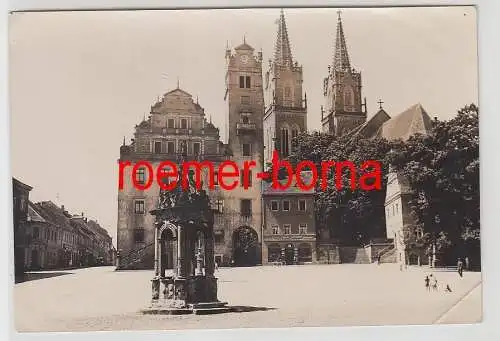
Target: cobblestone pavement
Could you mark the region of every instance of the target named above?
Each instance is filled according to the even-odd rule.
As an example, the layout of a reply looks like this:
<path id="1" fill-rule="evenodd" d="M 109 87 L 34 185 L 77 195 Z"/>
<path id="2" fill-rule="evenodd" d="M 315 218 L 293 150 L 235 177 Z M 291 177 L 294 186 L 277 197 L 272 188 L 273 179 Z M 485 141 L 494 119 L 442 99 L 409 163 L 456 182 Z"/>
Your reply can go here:
<path id="1" fill-rule="evenodd" d="M 14 290 L 15 325 L 19 332 L 65 331 L 138 330 L 151 330 L 256 327 L 287 327 L 361 325 L 452 323 L 473 323 L 481 321 L 481 274 L 465 272 L 461 279 L 456 272 L 436 271 L 439 287 L 438 292 L 427 292 L 424 286 L 424 276 L 430 272 L 428 268 L 410 268 L 404 271 L 392 264 L 347 265 L 318 265 L 221 269 L 215 274 L 219 279 L 219 298 L 234 306 L 240 306 L 243 311 L 216 315 L 192 315 L 176 316 L 142 315 L 139 311 L 147 306 L 150 300 L 152 271 L 129 271 L 115 272 L 113 267 L 92 268 L 72 270 L 65 274 L 16 284 Z M 444 292 L 445 284 L 451 285 L 452 293 Z"/>

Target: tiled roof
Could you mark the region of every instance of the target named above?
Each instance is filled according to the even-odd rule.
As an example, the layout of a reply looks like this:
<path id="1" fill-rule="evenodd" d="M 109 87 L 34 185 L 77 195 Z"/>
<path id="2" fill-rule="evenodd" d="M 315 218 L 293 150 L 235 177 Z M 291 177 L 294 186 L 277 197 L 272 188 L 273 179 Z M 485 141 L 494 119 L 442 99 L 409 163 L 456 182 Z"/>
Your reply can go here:
<path id="1" fill-rule="evenodd" d="M 399 139 L 406 140 L 411 136 L 418 133 L 421 134 L 428 134 L 432 128 L 432 120 L 420 103 L 405 110 L 405 111 L 384 123 L 377 134 L 389 140 L 395 140 Z"/>
<path id="2" fill-rule="evenodd" d="M 381 126 L 386 122 L 390 120 L 391 118 L 384 109 L 380 109 L 379 111 L 368 120 L 348 133 L 346 136 L 354 137 L 359 135 L 366 138 L 370 138 L 376 136 L 378 131 L 379 131 Z"/>
<path id="3" fill-rule="evenodd" d="M 262 195 L 269 195 L 300 194 L 304 195 L 305 194 L 314 194 L 315 192 L 314 188 L 306 191 L 299 188 L 297 185 L 295 176 L 293 176 L 292 183 L 288 188 L 284 189 L 276 189 L 272 187 L 272 182 L 262 181 Z M 301 178 L 302 182 L 307 185 L 311 183 L 312 179 L 312 171 L 303 171 Z M 288 179 L 284 179 L 279 181 L 284 185 L 287 183 Z"/>
<path id="4" fill-rule="evenodd" d="M 36 205 L 30 201 L 28 203 L 28 220 L 34 222 L 46 222 L 46 221 L 37 211 L 34 206 Z"/>
<path id="5" fill-rule="evenodd" d="M 36 211 L 44 220 L 53 224 L 60 227 L 69 225 L 69 221 L 68 217 L 64 213 L 64 211 L 52 202 L 50 201 L 38 202 L 40 203 L 33 204 L 33 206 Z"/>

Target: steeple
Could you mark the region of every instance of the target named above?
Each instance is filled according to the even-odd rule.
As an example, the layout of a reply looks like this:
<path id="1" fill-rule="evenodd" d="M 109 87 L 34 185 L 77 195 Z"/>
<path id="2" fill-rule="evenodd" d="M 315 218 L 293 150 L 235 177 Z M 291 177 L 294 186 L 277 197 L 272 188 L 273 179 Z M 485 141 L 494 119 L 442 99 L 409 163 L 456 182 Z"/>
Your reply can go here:
<path id="1" fill-rule="evenodd" d="M 274 56 L 274 62 L 279 65 L 288 66 L 293 66 L 292 56 L 288 34 L 285 19 L 284 12 L 281 8 L 280 18 L 276 22 L 278 25 L 278 30 Z"/>
<path id="2" fill-rule="evenodd" d="M 336 36 L 335 49 L 333 65 L 333 70 L 338 71 L 350 71 L 350 64 L 346 42 L 344 34 L 341 16 L 341 12 L 339 9 L 338 14 L 337 31 Z"/>

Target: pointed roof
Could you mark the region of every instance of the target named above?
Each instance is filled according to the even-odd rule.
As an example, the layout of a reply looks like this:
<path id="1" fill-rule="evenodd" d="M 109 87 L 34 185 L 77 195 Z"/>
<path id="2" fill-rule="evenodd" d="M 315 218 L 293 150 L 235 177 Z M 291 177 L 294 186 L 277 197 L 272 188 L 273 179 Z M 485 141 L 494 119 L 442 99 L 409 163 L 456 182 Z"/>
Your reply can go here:
<path id="1" fill-rule="evenodd" d="M 378 132 L 383 124 L 391 119 L 391 118 L 384 109 L 378 109 L 380 110 L 371 117 L 364 123 L 360 125 L 345 135 L 347 136 L 351 136 L 351 139 L 356 136 L 360 136 L 366 138 L 371 138 L 376 137 Z"/>
<path id="2" fill-rule="evenodd" d="M 345 38 L 340 11 L 338 11 L 338 17 L 336 38 L 333 65 L 333 70 L 338 71 L 347 71 L 351 69 L 350 64 L 346 41 Z"/>
<path id="3" fill-rule="evenodd" d="M 288 66 L 293 66 L 293 59 L 289 39 L 285 19 L 284 12 L 281 8 L 280 17 L 278 21 L 277 20 L 278 26 L 277 38 L 276 42 L 274 56 L 274 62 L 279 65 Z"/>
<path id="4" fill-rule="evenodd" d="M 378 135 L 387 139 L 388 140 L 395 140 L 399 139 L 406 140 L 411 136 L 415 134 L 428 134 L 432 128 L 432 120 L 420 103 L 419 103 L 412 106 L 393 118 L 384 123 L 379 131 Z"/>

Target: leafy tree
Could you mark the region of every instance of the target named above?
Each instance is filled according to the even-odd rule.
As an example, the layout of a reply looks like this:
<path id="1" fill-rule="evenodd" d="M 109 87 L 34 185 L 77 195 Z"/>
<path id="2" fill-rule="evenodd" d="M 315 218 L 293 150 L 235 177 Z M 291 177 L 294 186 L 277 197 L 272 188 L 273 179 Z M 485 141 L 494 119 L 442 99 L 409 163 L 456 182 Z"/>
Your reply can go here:
<path id="1" fill-rule="evenodd" d="M 456 117 L 448 121 L 435 121 L 431 134 L 426 136 L 418 135 L 412 136 L 408 141 L 396 144 L 391 155 L 391 163 L 408 181 L 414 192 L 414 196 L 410 204 L 417 227 L 422 229 L 426 236 L 428 251 L 433 243 L 445 262 L 455 262 L 457 257 L 466 255 L 478 258 L 479 241 L 479 111 L 477 106 L 471 104 L 459 110 Z"/>
<path id="2" fill-rule="evenodd" d="M 386 158 L 392 144 L 382 139 L 368 139 L 356 138 L 352 139 L 314 132 L 309 134 L 305 133 L 300 134 L 292 140 L 292 153 L 288 158 L 294 169 L 302 161 L 307 160 L 312 162 L 317 168 L 318 179 L 315 199 L 316 217 L 319 224 L 319 229 L 327 229 L 333 238 L 349 242 L 366 242 L 373 237 L 380 237 L 384 235 L 384 207 L 387 166 Z M 326 188 L 322 188 L 321 173 L 322 161 L 351 161 L 356 167 L 354 184 L 358 185 L 360 175 L 365 174 L 360 168 L 361 164 L 368 160 L 379 161 L 382 165 L 382 186 L 381 190 L 366 191 L 357 187 L 352 190 L 351 185 L 350 171 L 347 167 L 343 168 L 341 180 L 342 187 L 338 189 L 335 177 L 335 166 L 331 167 L 332 171 L 328 176 Z M 287 172 L 283 169 L 279 169 L 277 174 L 280 179 L 286 177 Z M 269 172 L 273 171 L 271 163 L 269 165 Z"/>

